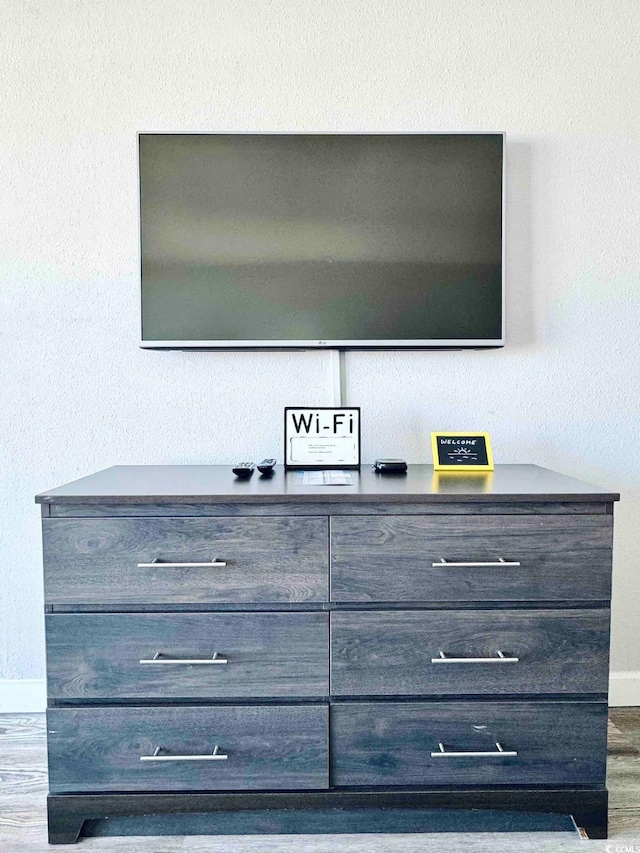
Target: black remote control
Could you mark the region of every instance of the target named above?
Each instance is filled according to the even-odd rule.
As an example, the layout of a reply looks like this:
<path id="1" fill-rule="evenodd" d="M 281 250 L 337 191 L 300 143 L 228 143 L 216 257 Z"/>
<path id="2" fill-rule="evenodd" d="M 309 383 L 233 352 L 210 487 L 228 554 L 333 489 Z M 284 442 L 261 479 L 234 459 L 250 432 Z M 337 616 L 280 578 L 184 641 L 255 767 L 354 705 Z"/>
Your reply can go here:
<path id="1" fill-rule="evenodd" d="M 250 477 L 253 473 L 255 469 L 255 463 L 251 462 L 242 462 L 235 465 L 232 470 L 234 474 L 240 478 L 246 478 Z"/>
<path id="2" fill-rule="evenodd" d="M 266 458 L 259 463 L 257 467 L 259 472 L 263 475 L 273 474 L 273 469 L 276 464 L 276 459 L 272 458 Z"/>

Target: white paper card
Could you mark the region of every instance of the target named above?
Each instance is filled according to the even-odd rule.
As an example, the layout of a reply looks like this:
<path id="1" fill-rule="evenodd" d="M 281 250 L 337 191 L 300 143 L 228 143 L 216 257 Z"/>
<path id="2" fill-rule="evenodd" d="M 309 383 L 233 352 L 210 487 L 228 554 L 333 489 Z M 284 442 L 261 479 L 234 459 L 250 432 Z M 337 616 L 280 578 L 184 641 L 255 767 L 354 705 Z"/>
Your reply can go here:
<path id="1" fill-rule="evenodd" d="M 353 485 L 353 480 L 351 474 L 346 471 L 325 471 L 320 470 L 316 471 L 299 471 L 296 480 L 296 485 L 326 486 Z"/>

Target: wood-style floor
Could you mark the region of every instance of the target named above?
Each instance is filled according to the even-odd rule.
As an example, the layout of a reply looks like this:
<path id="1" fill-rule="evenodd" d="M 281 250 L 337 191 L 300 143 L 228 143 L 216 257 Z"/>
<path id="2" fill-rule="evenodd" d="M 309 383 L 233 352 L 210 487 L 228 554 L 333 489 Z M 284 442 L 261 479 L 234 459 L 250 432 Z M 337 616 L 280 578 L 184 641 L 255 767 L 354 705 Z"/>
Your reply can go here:
<path id="1" fill-rule="evenodd" d="M 582 841 L 574 833 L 471 833 L 344 835 L 137 837 L 110 837 L 81 839 L 79 847 L 52 848 L 47 845 L 45 800 L 46 794 L 46 763 L 44 715 L 0 715 L 0 853 L 39 853 L 56 849 L 145 853 L 297 853 L 444 853 L 451 851 L 466 853 L 559 853 L 563 851 L 601 851 L 605 853 L 640 853 L 640 707 L 610 710 L 608 781 L 610 796 L 610 838 L 606 841 Z"/>

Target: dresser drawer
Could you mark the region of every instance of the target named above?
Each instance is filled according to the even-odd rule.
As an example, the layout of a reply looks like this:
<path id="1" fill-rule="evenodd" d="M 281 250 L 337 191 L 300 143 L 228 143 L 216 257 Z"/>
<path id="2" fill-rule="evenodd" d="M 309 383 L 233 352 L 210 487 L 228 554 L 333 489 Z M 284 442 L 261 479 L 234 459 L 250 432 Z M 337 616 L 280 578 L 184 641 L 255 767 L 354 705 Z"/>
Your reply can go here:
<path id="1" fill-rule="evenodd" d="M 55 614 L 46 616 L 48 675 L 48 694 L 53 699 L 83 699 L 102 698 L 125 699 L 197 699 L 247 697 L 321 697 L 328 694 L 328 613 L 145 613 L 141 614 Z"/>
<path id="2" fill-rule="evenodd" d="M 604 609 L 580 610 L 505 610 L 332 612 L 331 617 L 331 692 L 336 695 L 471 695 L 606 693 L 608 687 L 609 611 Z"/>
<path id="3" fill-rule="evenodd" d="M 137 518 L 43 519 L 43 542 L 46 602 L 50 604 L 138 604 L 224 602 L 293 602 L 326 600 L 328 592 L 327 518 L 246 517 L 222 518 Z"/>
<path id="4" fill-rule="evenodd" d="M 610 594 L 612 516 L 513 515 L 509 516 L 360 516 L 331 517 L 331 588 L 333 601 L 434 601 L 609 600 Z"/>
<path id="5" fill-rule="evenodd" d="M 332 784 L 338 786 L 507 785 L 532 784 L 603 784 L 605 779 L 607 703 L 575 703 L 481 702 L 445 703 L 346 703 L 331 706 L 331 748 Z"/>
<path id="6" fill-rule="evenodd" d="M 328 708 L 321 705 L 295 706 L 275 706 L 165 707 L 56 708 L 48 711 L 49 778 L 51 792 L 150 791 L 203 791 L 265 789 L 326 788 L 328 784 Z"/>

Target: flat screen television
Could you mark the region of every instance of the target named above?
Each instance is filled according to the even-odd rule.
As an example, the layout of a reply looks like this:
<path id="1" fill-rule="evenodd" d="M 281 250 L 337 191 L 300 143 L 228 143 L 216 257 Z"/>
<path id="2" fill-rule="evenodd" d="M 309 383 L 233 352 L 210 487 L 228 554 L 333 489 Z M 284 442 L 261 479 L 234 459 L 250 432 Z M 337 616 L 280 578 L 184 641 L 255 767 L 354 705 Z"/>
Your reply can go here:
<path id="1" fill-rule="evenodd" d="M 360 134 L 139 134 L 142 341 L 144 348 L 359 348 L 496 347 L 504 344 L 504 266 L 503 261 L 504 133 Z"/>

